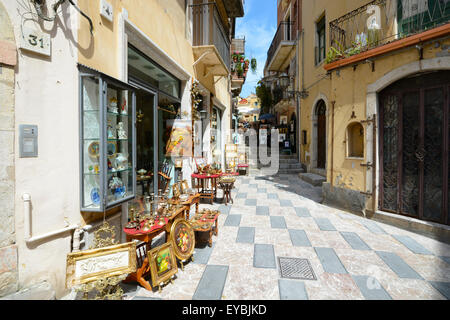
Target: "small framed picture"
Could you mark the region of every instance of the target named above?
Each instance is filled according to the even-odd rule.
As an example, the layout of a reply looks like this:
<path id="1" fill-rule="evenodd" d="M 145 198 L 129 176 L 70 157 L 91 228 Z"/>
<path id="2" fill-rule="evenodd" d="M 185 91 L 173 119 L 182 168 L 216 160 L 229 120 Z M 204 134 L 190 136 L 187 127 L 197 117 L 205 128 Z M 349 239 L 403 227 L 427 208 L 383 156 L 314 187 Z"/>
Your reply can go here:
<path id="1" fill-rule="evenodd" d="M 159 286 L 163 283 L 169 280 L 173 276 L 177 273 L 178 269 L 176 261 L 176 257 L 174 253 L 173 247 L 171 242 L 166 243 L 149 251 L 148 252 L 148 258 L 150 267 L 152 282 L 153 287 Z"/>
<path id="2" fill-rule="evenodd" d="M 180 197 L 181 193 L 181 185 L 180 183 L 176 183 L 172 185 L 172 191 L 173 191 L 172 193 L 174 198 L 176 199 Z"/>
<path id="3" fill-rule="evenodd" d="M 287 116 L 280 116 L 280 124 L 285 125 L 287 125 Z"/>

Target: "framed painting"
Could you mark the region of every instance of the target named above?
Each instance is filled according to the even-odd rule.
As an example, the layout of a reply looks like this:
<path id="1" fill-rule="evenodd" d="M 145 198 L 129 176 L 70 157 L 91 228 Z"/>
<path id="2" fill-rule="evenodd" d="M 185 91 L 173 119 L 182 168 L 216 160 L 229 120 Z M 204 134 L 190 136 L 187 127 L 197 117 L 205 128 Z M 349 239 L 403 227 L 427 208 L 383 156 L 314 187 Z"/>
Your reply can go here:
<path id="1" fill-rule="evenodd" d="M 180 197 L 181 193 L 181 183 L 174 183 L 172 186 L 172 192 L 173 198 L 178 199 Z"/>
<path id="2" fill-rule="evenodd" d="M 74 286 L 95 281 L 102 278 L 112 277 L 132 273 L 136 271 L 136 242 L 131 242 L 100 248 L 75 252 L 67 254 L 66 275 L 66 287 L 70 288 Z"/>
<path id="3" fill-rule="evenodd" d="M 188 192 L 189 186 L 187 180 L 182 180 L 180 185 L 181 187 L 181 192 L 182 194 L 186 194 Z"/>
<path id="4" fill-rule="evenodd" d="M 147 252 L 149 261 L 153 287 L 159 286 L 173 277 L 177 273 L 178 269 L 172 243 L 168 242 Z"/>
<path id="5" fill-rule="evenodd" d="M 195 236 L 194 231 L 189 222 L 182 218 L 175 221 L 172 225 L 170 233 L 170 240 L 173 246 L 175 254 L 178 259 L 182 261 L 189 259 L 192 255 L 195 247 Z"/>

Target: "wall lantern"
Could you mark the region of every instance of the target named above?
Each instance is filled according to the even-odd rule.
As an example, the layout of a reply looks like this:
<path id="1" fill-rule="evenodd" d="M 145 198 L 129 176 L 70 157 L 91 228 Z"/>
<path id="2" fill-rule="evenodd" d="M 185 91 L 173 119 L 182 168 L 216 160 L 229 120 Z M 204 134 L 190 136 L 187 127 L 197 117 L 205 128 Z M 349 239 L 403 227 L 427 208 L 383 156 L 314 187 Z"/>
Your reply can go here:
<path id="1" fill-rule="evenodd" d="M 290 80 L 289 76 L 286 73 L 282 73 L 279 77 L 279 81 L 281 88 L 286 89 L 290 84 Z"/>

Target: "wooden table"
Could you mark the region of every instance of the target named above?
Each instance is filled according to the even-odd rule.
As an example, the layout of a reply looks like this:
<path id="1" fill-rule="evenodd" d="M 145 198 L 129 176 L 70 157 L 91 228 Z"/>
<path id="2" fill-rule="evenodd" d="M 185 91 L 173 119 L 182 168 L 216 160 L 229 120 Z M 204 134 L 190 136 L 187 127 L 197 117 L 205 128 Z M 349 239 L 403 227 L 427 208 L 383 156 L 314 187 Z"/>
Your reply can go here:
<path id="1" fill-rule="evenodd" d="M 185 219 L 188 220 L 190 219 L 190 213 L 192 205 L 195 204 L 196 208 L 196 213 L 198 213 L 199 207 L 200 195 L 201 197 L 200 193 L 197 193 L 197 194 L 189 196 L 189 198 L 185 201 L 180 203 L 185 206 L 186 206 L 185 215 Z M 177 202 L 176 200 L 169 199 L 168 202 L 169 204 L 173 204 Z"/>
<path id="2" fill-rule="evenodd" d="M 234 202 L 231 196 L 231 191 L 234 187 L 234 182 L 236 181 L 219 181 L 219 186 L 222 190 L 223 188 L 225 205 L 227 205 L 228 201 L 230 201 L 231 203 L 235 203 Z"/>
<path id="3" fill-rule="evenodd" d="M 208 234 L 208 246 L 212 248 L 212 236 L 213 234 L 217 236 L 218 234 L 218 219 L 219 213 L 214 214 L 214 218 L 207 218 L 207 213 L 200 213 L 195 216 L 199 218 L 192 221 L 191 220 L 191 224 L 194 230 L 194 232 L 207 232 Z M 208 227 L 202 227 L 206 225 Z"/>
<path id="4" fill-rule="evenodd" d="M 148 232 L 141 231 L 137 231 L 134 229 L 123 229 L 126 235 L 126 241 L 129 242 L 136 240 L 144 242 L 137 246 L 137 269 L 135 273 L 131 273 L 125 280 L 125 282 L 137 281 L 140 284 L 147 290 L 152 291 L 152 288 L 148 281 L 145 280 L 145 277 L 150 274 L 150 268 L 147 253 L 151 248 L 151 243 L 154 238 L 165 231 L 166 233 L 166 243 L 170 238 L 170 233 L 173 222 L 180 217 L 186 218 L 186 213 L 190 211 L 190 206 L 197 197 L 193 196 L 191 200 L 191 204 L 184 205 L 184 204 L 173 213 L 171 217 L 165 218 L 166 223 L 162 226 L 154 227 Z M 143 255 L 145 258 L 141 259 Z"/>
<path id="5" fill-rule="evenodd" d="M 143 286 L 146 290 L 152 291 L 151 285 L 146 281 L 144 277 L 150 274 L 150 267 L 148 259 L 147 253 L 151 248 L 151 241 L 157 236 L 167 229 L 163 226 L 159 228 L 145 233 L 144 232 L 137 234 L 130 234 L 129 231 L 134 229 L 123 229 L 126 234 L 126 241 L 129 242 L 136 240 L 142 241 L 143 243 L 137 246 L 137 271 L 128 275 L 124 282 L 136 281 Z M 141 258 L 144 254 L 144 259 Z"/>
<path id="6" fill-rule="evenodd" d="M 142 189 L 142 195 L 149 194 L 149 191 L 151 183 L 153 179 L 153 174 L 148 174 L 150 175 L 145 175 L 143 176 L 137 175 L 136 180 L 137 183 L 141 185 Z M 145 184 L 147 184 L 147 188 L 145 188 Z"/>
<path id="7" fill-rule="evenodd" d="M 196 188 L 199 194 L 201 199 L 209 199 L 211 204 L 213 204 L 213 200 L 216 196 L 217 188 L 217 180 L 220 176 L 220 174 L 209 175 L 207 174 L 192 174 L 191 177 L 193 180 L 192 184 L 193 188 Z"/>

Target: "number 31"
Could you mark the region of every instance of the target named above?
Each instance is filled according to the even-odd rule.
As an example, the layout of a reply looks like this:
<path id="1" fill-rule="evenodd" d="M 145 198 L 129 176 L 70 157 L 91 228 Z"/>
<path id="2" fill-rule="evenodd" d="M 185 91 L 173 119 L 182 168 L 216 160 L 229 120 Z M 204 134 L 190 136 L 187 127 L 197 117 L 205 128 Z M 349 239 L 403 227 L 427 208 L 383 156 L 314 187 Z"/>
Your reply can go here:
<path id="1" fill-rule="evenodd" d="M 43 48 L 44 48 L 43 43 L 43 38 L 41 38 L 38 40 L 38 37 L 34 35 L 30 34 L 29 36 L 29 40 L 28 41 L 31 45 L 35 46 L 38 45 L 38 41 L 40 44 L 40 47 Z"/>

